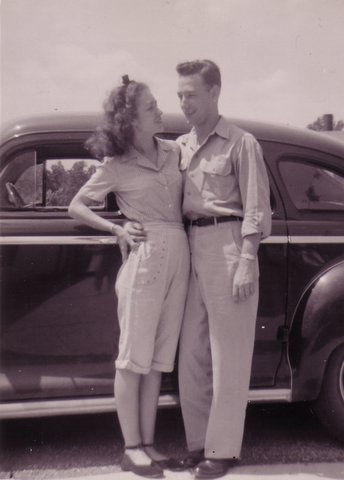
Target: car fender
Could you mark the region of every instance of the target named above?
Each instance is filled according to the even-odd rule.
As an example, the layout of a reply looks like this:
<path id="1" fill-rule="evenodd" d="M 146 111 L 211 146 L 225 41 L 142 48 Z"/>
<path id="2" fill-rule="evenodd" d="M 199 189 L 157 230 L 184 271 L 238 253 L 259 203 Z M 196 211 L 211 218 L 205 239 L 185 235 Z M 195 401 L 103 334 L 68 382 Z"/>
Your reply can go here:
<path id="1" fill-rule="evenodd" d="M 314 400 L 319 394 L 327 362 L 331 354 L 339 345 L 344 344 L 344 259 L 341 260 L 321 271 L 307 286 L 295 310 L 293 317 L 289 339 L 289 357 L 292 370 L 292 401 L 309 400 Z"/>

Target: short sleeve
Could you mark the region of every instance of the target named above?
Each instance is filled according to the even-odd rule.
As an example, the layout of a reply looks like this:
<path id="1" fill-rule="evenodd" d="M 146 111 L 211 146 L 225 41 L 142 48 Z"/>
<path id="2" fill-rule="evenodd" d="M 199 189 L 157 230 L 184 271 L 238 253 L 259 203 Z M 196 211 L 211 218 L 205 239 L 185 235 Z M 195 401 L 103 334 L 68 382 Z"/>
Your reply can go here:
<path id="1" fill-rule="evenodd" d="M 103 201 L 106 196 L 109 192 L 115 192 L 118 184 L 118 176 L 116 171 L 115 158 L 105 157 L 103 161 L 100 165 L 96 167 L 96 171 L 84 185 L 80 190 L 79 193 L 95 201 L 99 202 Z"/>

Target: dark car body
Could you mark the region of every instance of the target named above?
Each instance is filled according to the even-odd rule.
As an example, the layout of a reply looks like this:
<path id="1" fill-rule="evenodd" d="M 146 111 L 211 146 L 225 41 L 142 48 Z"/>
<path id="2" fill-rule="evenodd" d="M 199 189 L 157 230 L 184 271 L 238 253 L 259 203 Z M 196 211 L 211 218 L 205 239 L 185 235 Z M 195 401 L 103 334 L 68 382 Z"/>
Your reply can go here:
<path id="1" fill-rule="evenodd" d="M 20 122 L 8 128 L 2 136 L 0 181 L 1 195 L 1 285 L 0 418 L 96 412 L 115 410 L 113 394 L 114 365 L 119 331 L 116 312 L 116 299 L 113 288 L 116 274 L 121 264 L 120 254 L 114 239 L 104 232 L 93 230 L 71 219 L 67 212 L 68 200 L 91 173 L 96 162 L 84 148 L 84 142 L 99 120 L 98 115 L 66 115 L 44 117 Z M 256 122 L 232 120 L 239 126 L 253 134 L 262 146 L 270 181 L 272 210 L 272 233 L 260 245 L 260 295 L 249 399 L 253 401 L 316 401 L 320 396 L 331 360 L 344 347 L 344 144 L 329 137 L 305 130 L 274 126 Z M 159 405 L 175 405 L 179 402 L 176 370 L 164 376 Z M 164 138 L 174 138 L 190 129 L 179 115 L 166 115 Z M 123 221 L 112 193 L 103 205 L 93 205 L 97 213 L 114 221 Z M 339 360 L 337 380 L 337 401 L 342 402 L 342 423 L 344 427 L 344 360 Z"/>

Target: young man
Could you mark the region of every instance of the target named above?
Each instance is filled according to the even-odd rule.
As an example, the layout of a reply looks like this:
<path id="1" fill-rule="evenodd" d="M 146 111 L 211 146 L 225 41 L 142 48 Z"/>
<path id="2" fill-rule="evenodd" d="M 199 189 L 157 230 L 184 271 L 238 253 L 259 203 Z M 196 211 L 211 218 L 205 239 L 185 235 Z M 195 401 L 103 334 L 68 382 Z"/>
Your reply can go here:
<path id="1" fill-rule="evenodd" d="M 186 220 L 192 257 L 192 271 L 180 343 L 179 372 L 180 398 L 190 454 L 184 461 L 186 467 L 194 467 L 195 478 L 213 478 L 223 475 L 240 456 L 248 394 L 258 301 L 258 267 L 257 252 L 261 239 L 269 235 L 271 228 L 271 216 L 268 179 L 260 146 L 253 136 L 230 123 L 218 113 L 218 102 L 221 86 L 220 70 L 210 59 L 180 63 L 176 68 L 179 75 L 178 94 L 183 113 L 193 129 L 178 139 L 182 154 L 181 166 L 184 176 L 184 190 L 183 213 Z"/>

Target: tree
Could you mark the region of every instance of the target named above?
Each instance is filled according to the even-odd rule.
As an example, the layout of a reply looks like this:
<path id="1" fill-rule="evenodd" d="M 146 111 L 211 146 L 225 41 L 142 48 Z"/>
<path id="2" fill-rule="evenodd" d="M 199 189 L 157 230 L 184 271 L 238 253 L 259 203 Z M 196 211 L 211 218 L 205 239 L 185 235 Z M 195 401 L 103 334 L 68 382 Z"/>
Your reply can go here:
<path id="1" fill-rule="evenodd" d="M 68 206 L 71 200 L 81 187 L 90 177 L 95 172 L 95 165 L 88 166 L 84 160 L 74 162 L 72 168 L 67 170 L 64 166 L 61 161 L 47 169 L 47 182 L 46 205 L 53 206 Z"/>
<path id="2" fill-rule="evenodd" d="M 344 129 L 344 121 L 342 120 L 334 121 L 333 116 L 332 114 L 326 114 L 317 118 L 314 122 L 307 125 L 307 128 L 316 131 L 320 131 L 337 130 L 339 131 Z"/>

